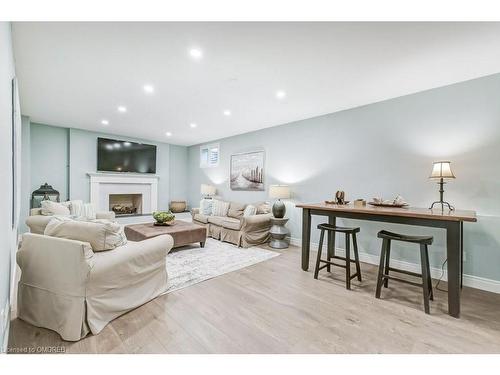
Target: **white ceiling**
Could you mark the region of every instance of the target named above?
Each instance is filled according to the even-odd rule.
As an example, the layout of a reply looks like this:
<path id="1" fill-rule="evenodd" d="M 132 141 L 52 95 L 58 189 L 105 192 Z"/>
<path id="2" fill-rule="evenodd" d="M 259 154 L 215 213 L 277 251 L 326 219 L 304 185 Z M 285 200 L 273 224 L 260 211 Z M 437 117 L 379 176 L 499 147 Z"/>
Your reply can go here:
<path id="1" fill-rule="evenodd" d="M 191 145 L 354 107 L 486 75 L 500 72 L 500 23 L 95 23 L 14 23 L 13 28 L 17 75 L 19 80 L 22 112 L 36 122 L 106 132 L 183 145 Z M 193 46 L 203 50 L 203 58 L 194 61 L 188 52 Z M 156 93 L 147 96 L 142 88 L 145 83 L 154 85 Z M 286 99 L 278 100 L 274 94 L 280 89 L 287 91 Z M 128 113 L 117 113 L 118 105 L 127 106 Z M 231 117 L 223 116 L 224 109 L 231 109 Z M 101 119 L 109 119 L 108 127 L 101 125 Z M 198 125 L 195 129 L 189 128 L 192 121 Z M 167 131 L 173 133 L 170 138 L 165 135 Z"/>

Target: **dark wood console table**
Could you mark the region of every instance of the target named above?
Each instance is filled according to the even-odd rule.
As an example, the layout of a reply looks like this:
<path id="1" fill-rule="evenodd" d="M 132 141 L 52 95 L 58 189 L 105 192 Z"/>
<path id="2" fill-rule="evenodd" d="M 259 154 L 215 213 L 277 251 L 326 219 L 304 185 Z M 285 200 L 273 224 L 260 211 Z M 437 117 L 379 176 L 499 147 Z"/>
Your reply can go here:
<path id="1" fill-rule="evenodd" d="M 355 207 L 351 205 L 340 205 L 321 203 L 313 203 L 311 204 L 300 204 L 296 206 L 303 209 L 302 236 L 302 269 L 307 272 L 309 265 L 310 242 L 311 232 L 311 215 L 327 216 L 329 223 L 335 225 L 337 217 L 343 218 L 374 221 L 412 225 L 417 226 L 442 228 L 446 230 L 446 238 L 448 278 L 448 309 L 449 315 L 458 318 L 460 314 L 460 294 L 463 265 L 462 261 L 463 247 L 463 222 L 477 222 L 475 211 L 455 210 L 454 211 L 420 208 L 400 208 L 367 206 L 363 207 Z M 335 238 L 332 245 L 328 250 L 331 253 L 335 245 Z"/>

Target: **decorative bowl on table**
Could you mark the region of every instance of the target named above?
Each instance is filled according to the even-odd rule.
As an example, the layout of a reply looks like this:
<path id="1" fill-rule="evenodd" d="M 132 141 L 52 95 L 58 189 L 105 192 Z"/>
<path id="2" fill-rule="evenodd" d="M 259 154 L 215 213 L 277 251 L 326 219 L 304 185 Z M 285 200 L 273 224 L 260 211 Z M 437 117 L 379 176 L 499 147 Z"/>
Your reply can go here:
<path id="1" fill-rule="evenodd" d="M 375 198 L 370 202 L 367 203 L 371 205 L 373 206 L 388 207 L 402 208 L 410 206 L 409 205 L 404 199 L 404 198 L 399 195 L 397 195 L 395 199 L 389 200 L 384 200 L 381 198 Z"/>
<path id="2" fill-rule="evenodd" d="M 169 211 L 155 211 L 157 212 L 153 212 L 152 216 L 157 221 L 153 224 L 158 226 L 171 225 L 173 224 L 176 216 Z"/>

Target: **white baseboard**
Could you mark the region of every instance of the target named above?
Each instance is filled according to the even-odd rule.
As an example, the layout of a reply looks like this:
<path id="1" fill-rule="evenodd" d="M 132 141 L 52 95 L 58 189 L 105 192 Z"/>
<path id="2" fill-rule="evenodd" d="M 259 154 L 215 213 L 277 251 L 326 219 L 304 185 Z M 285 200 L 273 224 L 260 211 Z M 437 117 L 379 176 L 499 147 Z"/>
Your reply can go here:
<path id="1" fill-rule="evenodd" d="M 464 274 L 463 277 L 463 285 L 470 287 L 500 294 L 500 281 Z M 405 270 L 419 273 L 421 272 L 421 268 L 419 264 L 398 260 L 391 259 L 391 266 Z M 379 256 L 360 251 L 359 253 L 360 261 L 366 263 L 376 265 L 378 266 L 380 261 Z M 439 279 L 443 273 L 442 280 L 447 282 L 447 271 L 445 266 L 444 272 L 439 268 L 431 267 L 431 276 L 435 279 Z M 301 239 L 295 238 L 289 238 L 290 244 L 301 247 Z M 340 248 L 336 248 L 336 253 L 341 256 L 345 256 L 345 250 Z M 311 250 L 316 252 L 318 248 L 318 243 L 311 243 Z"/>

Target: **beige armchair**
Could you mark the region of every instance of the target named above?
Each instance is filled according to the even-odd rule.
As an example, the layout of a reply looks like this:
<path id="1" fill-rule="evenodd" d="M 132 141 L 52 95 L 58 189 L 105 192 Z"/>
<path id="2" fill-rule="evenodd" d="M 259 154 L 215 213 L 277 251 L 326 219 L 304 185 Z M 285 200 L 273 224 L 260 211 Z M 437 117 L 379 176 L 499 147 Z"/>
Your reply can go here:
<path id="1" fill-rule="evenodd" d="M 138 242 L 129 241 L 126 245 L 107 251 L 93 252 L 90 243 L 29 233 L 23 235 L 21 247 L 17 254 L 17 262 L 22 271 L 18 289 L 18 318 L 37 326 L 57 331 L 64 340 L 77 341 L 84 337 L 90 332 L 97 334 L 113 319 L 153 299 L 166 291 L 167 283 L 166 256 L 173 246 L 172 236 L 165 235 Z"/>

